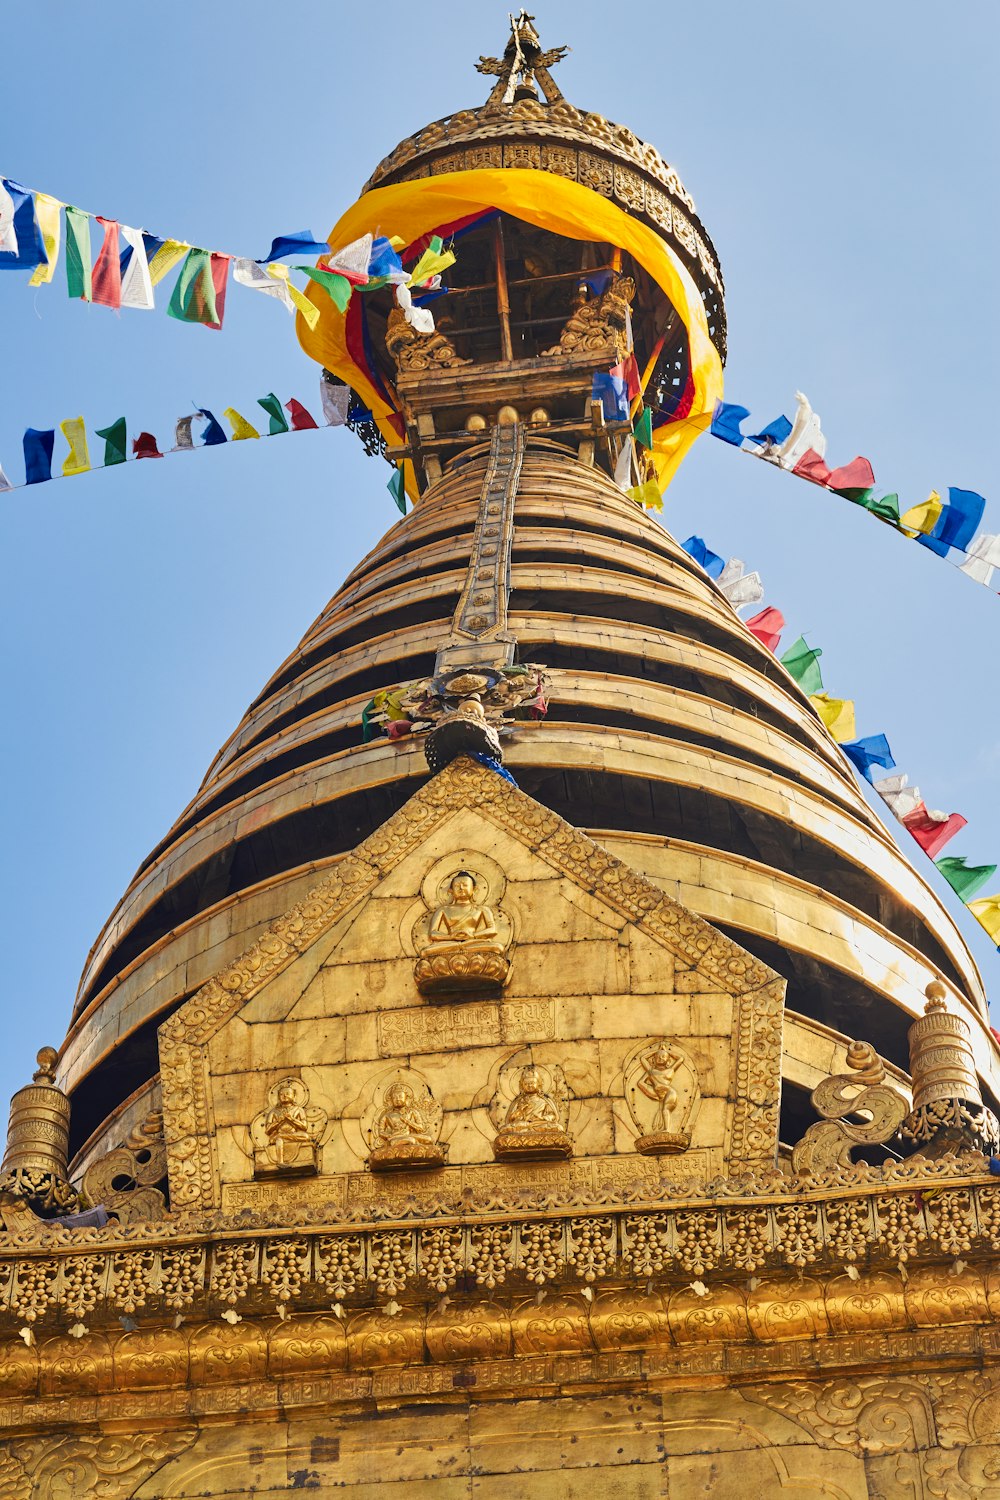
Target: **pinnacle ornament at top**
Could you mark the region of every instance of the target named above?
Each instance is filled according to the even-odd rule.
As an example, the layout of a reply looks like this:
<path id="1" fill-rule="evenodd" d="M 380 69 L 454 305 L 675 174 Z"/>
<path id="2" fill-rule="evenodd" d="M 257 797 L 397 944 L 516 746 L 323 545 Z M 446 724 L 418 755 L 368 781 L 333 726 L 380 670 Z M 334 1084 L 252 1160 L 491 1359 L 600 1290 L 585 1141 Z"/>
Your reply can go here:
<path id="1" fill-rule="evenodd" d="M 508 105 L 524 98 L 537 99 L 536 83 L 540 85 L 547 102 L 552 105 L 563 97 L 548 70 L 561 60 L 570 49 L 564 46 L 543 51 L 534 24 L 534 17 L 522 9 L 517 17 L 510 15 L 511 35 L 501 58 L 481 56 L 475 68 L 482 74 L 495 77 L 497 81 L 486 104 L 486 110 Z"/>

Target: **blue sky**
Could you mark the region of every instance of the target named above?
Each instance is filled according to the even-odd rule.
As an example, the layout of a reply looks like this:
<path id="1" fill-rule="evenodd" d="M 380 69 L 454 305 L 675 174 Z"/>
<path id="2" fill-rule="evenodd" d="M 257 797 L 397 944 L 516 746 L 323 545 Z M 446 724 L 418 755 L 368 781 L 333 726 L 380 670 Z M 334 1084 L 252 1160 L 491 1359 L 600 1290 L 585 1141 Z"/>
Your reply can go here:
<path id="1" fill-rule="evenodd" d="M 997 7 L 980 0 L 949 9 L 898 0 L 805 7 L 796 2 L 607 9 L 551 0 L 536 11 L 543 42 L 573 47 L 558 76 L 569 100 L 633 127 L 679 169 L 722 256 L 731 331 L 726 395 L 769 420 L 803 388 L 822 417 L 834 462 L 869 455 L 880 483 L 912 504 L 948 484 L 980 490 L 1000 531 L 996 347 Z M 322 431 L 119 468 L 0 497 L 3 556 L 0 625 L 6 711 L 2 742 L 4 947 L 8 954 L 0 1099 L 29 1079 L 37 1046 L 62 1040 L 86 951 L 139 863 L 190 798 L 218 745 L 349 569 L 395 519 L 384 467 L 345 432 Z M 133 7 L 122 24 L 99 25 L 86 7 L 27 7 L 4 15 L 5 89 L 2 173 L 92 211 L 232 254 L 263 255 L 273 234 L 309 226 L 324 236 L 382 155 L 420 124 L 486 98 L 474 59 L 503 48 L 507 14 L 501 6 L 455 7 L 420 26 L 411 5 L 282 12 L 269 5 L 213 0 L 193 23 L 162 7 Z M 860 734 L 882 731 L 931 806 L 964 812 L 971 825 L 948 848 L 977 862 L 1000 859 L 1000 728 L 993 702 L 1000 598 L 835 498 L 702 438 L 668 493 L 663 522 L 680 539 L 693 531 L 762 572 L 770 602 L 822 649 L 827 691 L 857 699 Z M 3 366 L 0 462 L 19 479 L 22 431 L 83 414 L 92 430 L 122 415 L 170 445 L 174 419 L 194 404 L 247 411 L 270 389 L 317 407 L 316 376 L 279 304 L 232 286 L 222 333 L 170 321 L 163 310 L 122 314 L 67 301 L 61 267 L 53 286 L 30 291 L 23 276 L 0 277 Z M 954 909 L 991 988 L 1000 980 L 1000 957 L 905 835 L 906 844 Z"/>

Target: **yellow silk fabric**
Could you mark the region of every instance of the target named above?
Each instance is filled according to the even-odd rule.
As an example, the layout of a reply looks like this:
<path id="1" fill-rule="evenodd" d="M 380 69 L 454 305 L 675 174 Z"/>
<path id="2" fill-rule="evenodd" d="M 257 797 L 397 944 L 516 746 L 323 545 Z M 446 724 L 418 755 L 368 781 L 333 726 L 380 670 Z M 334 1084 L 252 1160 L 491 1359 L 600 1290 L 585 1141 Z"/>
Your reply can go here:
<path id="1" fill-rule="evenodd" d="M 856 737 L 855 703 L 850 700 L 842 700 L 831 697 L 825 693 L 810 696 L 810 700 L 832 737 L 839 743 L 853 741 Z"/>
<path id="2" fill-rule="evenodd" d="M 900 528 L 908 537 L 913 538 L 922 534 L 931 535 L 940 517 L 943 507 L 940 494 L 933 490 L 927 500 L 909 510 L 901 517 Z"/>
<path id="3" fill-rule="evenodd" d="M 722 362 L 710 338 L 703 304 L 690 273 L 664 240 L 654 231 L 593 190 L 550 173 L 531 169 L 477 169 L 430 177 L 374 189 L 363 196 L 341 217 L 328 238 L 335 250 L 369 231 L 401 236 L 406 244 L 463 216 L 495 208 L 542 229 L 579 241 L 605 241 L 633 255 L 668 297 L 687 329 L 694 389 L 693 417 L 656 429 L 651 457 L 661 490 L 666 487 L 695 438 L 708 427 L 716 400 L 723 394 Z M 306 294 L 320 309 L 319 323 L 313 331 L 297 318 L 297 336 L 307 354 L 353 387 L 371 410 L 390 447 L 400 445 L 400 438 L 385 420 L 394 410 L 376 391 L 347 352 L 345 321 L 319 287 L 311 285 Z"/>
<path id="4" fill-rule="evenodd" d="M 61 430 L 69 445 L 70 451 L 62 466 L 62 476 L 69 477 L 89 471 L 91 466 L 84 420 L 82 416 L 75 419 L 69 419 L 60 423 Z"/>
<path id="5" fill-rule="evenodd" d="M 38 265 L 29 281 L 30 286 L 35 287 L 52 281 L 58 260 L 61 240 L 61 211 L 64 206 L 61 201 L 47 194 L 35 193 L 35 212 L 48 260 L 47 265 Z"/>
<path id="6" fill-rule="evenodd" d="M 971 901 L 967 903 L 969 909 L 993 941 L 1000 947 L 1000 896 L 992 896 Z"/>
<path id="7" fill-rule="evenodd" d="M 232 435 L 232 441 L 252 439 L 259 439 L 260 433 L 234 407 L 229 407 L 224 410 L 223 414 L 230 424 Z"/>

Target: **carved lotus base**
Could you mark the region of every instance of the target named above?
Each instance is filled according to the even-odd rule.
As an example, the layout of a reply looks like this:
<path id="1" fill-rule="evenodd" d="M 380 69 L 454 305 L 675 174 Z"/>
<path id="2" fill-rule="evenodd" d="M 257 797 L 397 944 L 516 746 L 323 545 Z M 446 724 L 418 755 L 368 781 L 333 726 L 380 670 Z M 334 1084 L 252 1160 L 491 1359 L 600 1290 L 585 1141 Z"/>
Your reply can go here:
<path id="1" fill-rule="evenodd" d="M 690 1145 L 691 1137 L 688 1131 L 657 1132 L 637 1137 L 635 1143 L 636 1151 L 644 1155 L 657 1156 L 679 1154 L 687 1150 Z"/>
<path id="2" fill-rule="evenodd" d="M 405 1141 L 379 1147 L 372 1150 L 368 1160 L 369 1169 L 373 1172 L 410 1171 L 439 1168 L 445 1165 L 448 1146 L 433 1142 Z"/>
<path id="3" fill-rule="evenodd" d="M 254 1150 L 254 1174 L 257 1179 L 263 1179 L 279 1177 L 299 1177 L 316 1175 L 318 1171 L 318 1154 L 315 1144 L 287 1142 L 283 1145 L 282 1160 L 275 1160 L 273 1150 Z"/>
<path id="4" fill-rule="evenodd" d="M 510 969 L 510 961 L 503 952 L 495 949 L 460 949 L 437 953 L 426 953 L 417 959 L 414 969 L 415 981 L 420 992 L 426 995 L 467 994 L 500 991 L 506 983 Z"/>
<path id="5" fill-rule="evenodd" d="M 537 1127 L 527 1130 L 501 1130 L 496 1137 L 494 1144 L 494 1155 L 498 1161 L 529 1161 L 567 1159 L 572 1155 L 572 1140 L 565 1132 L 555 1127 Z"/>

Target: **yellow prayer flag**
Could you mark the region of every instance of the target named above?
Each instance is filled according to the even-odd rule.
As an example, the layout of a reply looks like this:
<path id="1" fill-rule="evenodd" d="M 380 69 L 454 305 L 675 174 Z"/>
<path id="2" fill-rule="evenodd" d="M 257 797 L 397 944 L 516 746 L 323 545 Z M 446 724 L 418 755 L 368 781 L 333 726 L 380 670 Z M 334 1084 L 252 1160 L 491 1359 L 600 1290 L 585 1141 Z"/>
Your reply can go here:
<path id="1" fill-rule="evenodd" d="M 291 282 L 288 267 L 280 263 L 269 263 L 264 269 L 270 277 L 284 282 L 294 307 L 300 312 L 311 330 L 315 329 L 320 317 L 320 307 L 311 301 Z"/>
<path id="2" fill-rule="evenodd" d="M 418 285 L 446 269 L 455 263 L 456 256 L 452 250 L 435 252 L 429 248 L 421 255 L 410 276 L 409 285 Z"/>
<path id="3" fill-rule="evenodd" d="M 398 235 L 394 235 L 389 238 L 389 243 L 392 249 L 398 252 L 406 246 L 407 241 Z"/>
<path id="4" fill-rule="evenodd" d="M 62 476 L 68 477 L 88 471 L 91 467 L 84 421 L 82 416 L 75 419 L 68 419 L 60 424 L 61 430 L 70 447 L 70 452 L 62 466 Z"/>
<path id="5" fill-rule="evenodd" d="M 823 723 L 833 738 L 839 743 L 856 740 L 855 702 L 833 698 L 825 693 L 810 695 L 810 701 L 815 707 Z"/>
<path id="6" fill-rule="evenodd" d="M 231 426 L 233 441 L 260 437 L 259 432 L 237 411 L 232 406 L 224 410 L 223 414 Z"/>
<path id="7" fill-rule="evenodd" d="M 183 259 L 191 247 L 188 243 L 170 239 L 166 239 L 149 262 L 149 270 L 151 283 L 155 286 Z"/>
<path id="8" fill-rule="evenodd" d="M 39 192 L 35 194 L 35 211 L 45 250 L 48 257 L 48 263 L 36 267 L 29 282 L 29 286 L 37 286 L 52 281 L 58 260 L 61 240 L 61 211 L 64 206 L 61 201 L 47 194 Z"/>
<path id="9" fill-rule="evenodd" d="M 927 500 L 921 504 L 910 509 L 900 518 L 900 529 L 911 538 L 921 535 L 928 535 L 932 533 L 943 508 L 940 494 L 933 490 Z"/>
<path id="10" fill-rule="evenodd" d="M 995 895 L 990 897 L 977 899 L 967 903 L 969 909 L 994 943 L 1000 946 L 1000 895 Z"/>
<path id="11" fill-rule="evenodd" d="M 645 509 L 655 511 L 662 510 L 663 500 L 658 484 L 653 480 L 647 480 L 642 485 L 633 487 L 627 490 L 627 496 Z"/>

